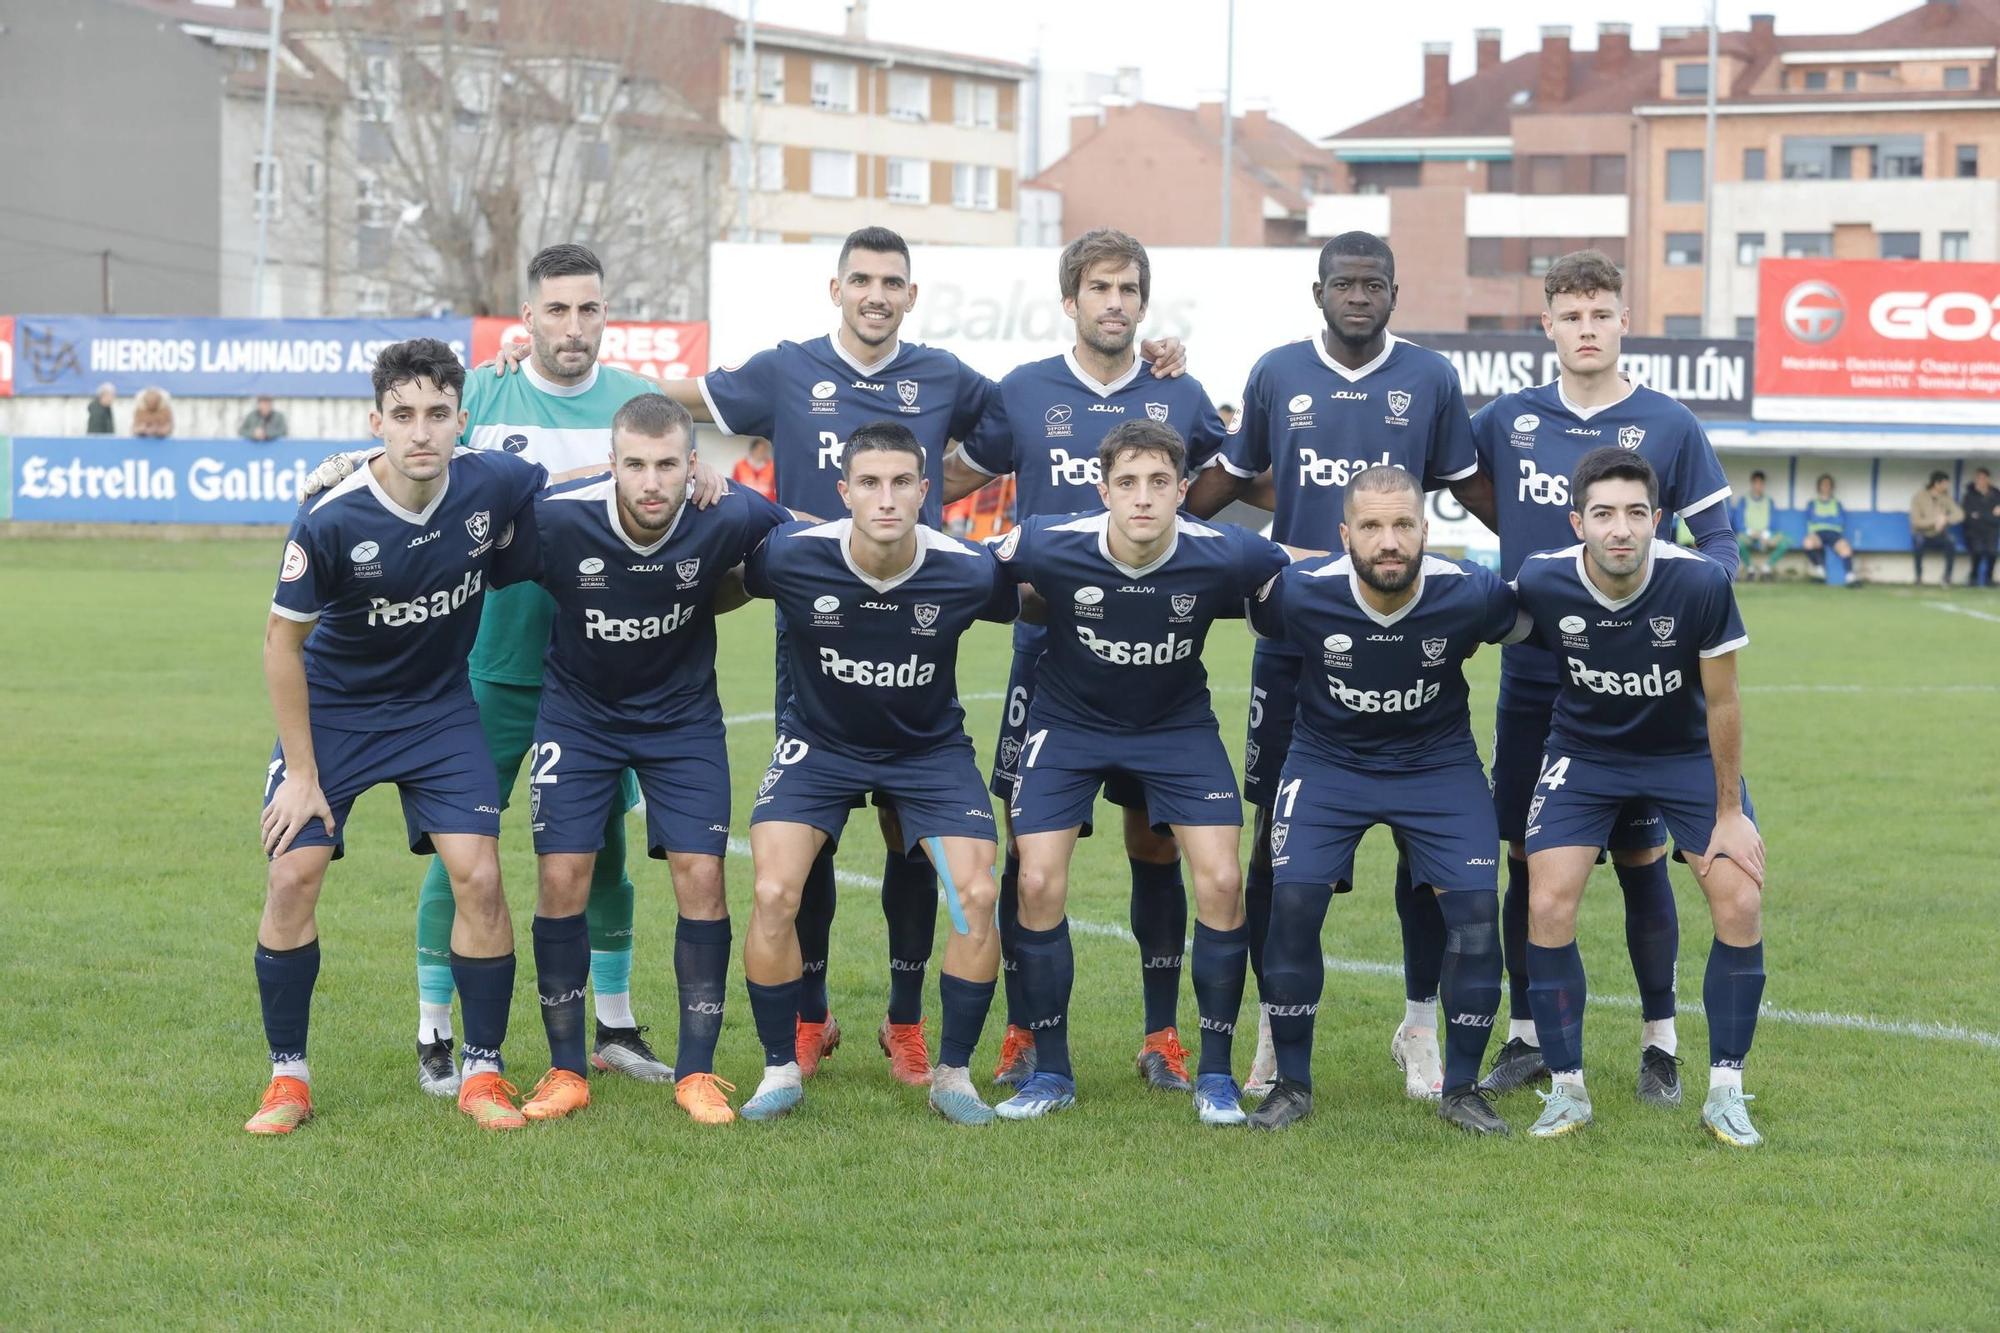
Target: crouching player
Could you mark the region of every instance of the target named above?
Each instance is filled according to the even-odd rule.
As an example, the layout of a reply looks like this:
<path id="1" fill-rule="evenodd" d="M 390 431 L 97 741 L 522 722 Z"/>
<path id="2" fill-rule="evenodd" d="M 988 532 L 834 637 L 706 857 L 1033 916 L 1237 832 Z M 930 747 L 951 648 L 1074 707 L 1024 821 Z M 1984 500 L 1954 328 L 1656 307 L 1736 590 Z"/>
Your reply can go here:
<path id="1" fill-rule="evenodd" d="M 1212 711 L 1201 654 L 1209 627 L 1218 617 L 1241 616 L 1244 601 L 1288 562 L 1288 550 L 1240 527 L 1200 523 L 1177 514 L 1188 488 L 1184 444 L 1171 426 L 1145 419 L 1123 422 L 1105 436 L 1098 450 L 1099 496 L 1109 509 L 1092 514 L 1033 518 L 998 541 L 1001 563 L 1046 602 L 1047 645 L 1029 711 L 1009 810 L 1020 864 L 1016 953 L 1024 1012 L 1035 1041 L 1035 1069 L 996 1113 L 1007 1119 L 1033 1119 L 1073 1105 L 1075 1093 L 1066 1026 L 1075 962 L 1065 913 L 1071 857 L 1092 816 L 1100 785 L 1117 780 L 1139 788 L 1152 828 L 1172 831 L 1190 866 L 1196 903 L 1192 974 L 1200 1014 L 1201 1048 L 1194 1101 L 1203 1124 L 1242 1124 L 1239 1089 L 1231 1073 L 1231 1046 L 1245 982 L 1249 946 L 1238 854 L 1242 816 L 1236 781 Z"/>
<path id="2" fill-rule="evenodd" d="M 714 600 L 718 586 L 774 526 L 793 515 L 744 488 L 701 510 L 688 501 L 695 460 L 689 411 L 665 396 L 648 393 L 625 402 L 611 422 L 611 475 L 574 481 L 545 491 L 534 507 L 532 543 L 537 576 L 556 604 L 529 772 L 530 821 L 538 855 L 540 885 L 533 928 L 538 988 L 553 1066 L 521 1108 L 527 1119 L 556 1119 L 588 1106 L 583 994 L 591 957 L 585 911 L 594 871 L 627 767 L 636 773 L 645 801 L 649 855 L 669 862 L 679 915 L 674 954 L 680 1006 L 675 1099 L 699 1124 L 726 1124 L 735 1118 L 713 1064 L 722 1021 L 730 928 L 722 875 L 730 818 L 730 780 L 715 670 Z"/>
<path id="3" fill-rule="evenodd" d="M 1724 1143 L 1746 1147 L 1762 1142 L 1748 1116 L 1741 1082 L 1765 982 L 1760 916 L 1765 853 L 1741 770 L 1741 715 L 1735 653 L 1749 642 L 1734 601 L 1731 573 L 1724 566 L 1654 536 L 1660 516 L 1657 476 L 1644 458 L 1630 450 L 1602 447 L 1582 457 L 1571 479 L 1572 524 L 1581 544 L 1529 556 L 1516 579 L 1522 608 L 1534 621 L 1534 637 L 1560 661 L 1561 680 L 1545 754 L 1526 819 L 1530 888 L 1528 955 L 1529 997 L 1553 1087 L 1530 1134 L 1553 1138 L 1590 1124 L 1592 1111 L 1583 1080 L 1582 1029 L 1587 987 L 1574 929 L 1584 885 L 1626 801 L 1648 801 L 1660 807 L 1680 858 L 1692 867 L 1710 907 L 1715 933 L 1702 988 L 1710 1035 L 1710 1089 L 1701 1115 L 1704 1126 Z"/>
<path id="4" fill-rule="evenodd" d="M 447 344 L 417 338 L 382 349 L 374 368 L 370 427 L 384 447 L 301 512 L 292 525 L 266 630 L 264 666 L 279 737 L 268 768 L 261 833 L 271 866 L 254 959 L 273 1074 L 260 1109 L 244 1127 L 253 1134 L 288 1134 L 313 1113 L 306 1056 L 311 999 L 321 961 L 314 910 L 329 862 L 341 855 L 344 823 L 357 796 L 381 782 L 399 786 L 411 851 L 442 858 L 457 906 L 449 963 L 463 1003 L 465 1064 L 457 1105 L 485 1129 L 522 1128 L 501 1058 L 515 978 L 513 937 L 496 854 L 501 798 L 470 690 L 466 664 L 496 562 L 546 480 L 544 468 L 503 452 L 453 451 L 465 419 L 459 404 L 465 372 Z"/>
<path id="5" fill-rule="evenodd" d="M 822 848 L 837 844 L 851 808 L 872 792 L 878 806 L 893 803 L 900 852 L 913 857 L 921 847 L 947 884 L 952 922 L 940 985 L 944 1020 L 938 1064 L 931 1070 L 929 1104 L 956 1124 L 986 1124 L 994 1117 L 971 1083 L 968 1065 L 992 999 L 1000 956 L 995 921 L 995 823 L 956 698 L 958 639 L 977 619 L 1011 623 L 1019 608 L 1019 591 L 989 550 L 948 536 L 917 521 L 929 487 L 922 449 L 907 426 L 885 420 L 859 426 L 843 445 L 839 489 L 849 519 L 779 526 L 744 564 L 747 591 L 774 601 L 786 627 L 784 648 L 792 689 L 750 821 L 756 892 L 744 953 L 747 988 L 767 1067 L 759 1087 L 741 1109 L 745 1119 L 768 1120 L 792 1111 L 803 1098 L 795 1030 L 802 961 L 795 923 L 807 875 Z"/>
<path id="6" fill-rule="evenodd" d="M 1304 656 L 1296 733 L 1274 795 L 1270 850 L 1275 882 L 1272 919 L 1264 950 L 1265 996 L 1278 1063 L 1278 1079 L 1249 1122 L 1255 1128 L 1280 1129 L 1310 1113 L 1312 1034 L 1324 984 L 1320 931 L 1333 894 L 1351 890 L 1354 850 L 1370 826 L 1389 825 L 1419 887 L 1435 895 L 1447 927 L 1439 994 L 1446 1021 L 1440 1117 L 1476 1134 L 1508 1133 L 1476 1084 L 1501 992 L 1495 815 L 1471 730 L 1463 663 L 1483 644 L 1516 641 L 1529 631 L 1510 586 L 1479 565 L 1429 556 L 1420 480 L 1397 466 L 1373 466 L 1348 480 L 1340 533 L 1345 556 L 1286 570 L 1251 604 L 1251 623 L 1258 634 Z"/>

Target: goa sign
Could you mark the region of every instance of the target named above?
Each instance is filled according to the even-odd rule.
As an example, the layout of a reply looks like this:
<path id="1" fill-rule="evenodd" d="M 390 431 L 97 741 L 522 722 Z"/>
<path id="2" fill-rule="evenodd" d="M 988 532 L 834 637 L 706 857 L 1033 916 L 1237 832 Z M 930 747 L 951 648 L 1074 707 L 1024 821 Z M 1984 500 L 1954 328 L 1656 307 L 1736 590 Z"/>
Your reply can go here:
<path id="1" fill-rule="evenodd" d="M 2000 264 L 1812 260 L 1766 260 L 1761 264 L 1755 387 L 1758 418 L 1917 422 L 2000 422 Z"/>

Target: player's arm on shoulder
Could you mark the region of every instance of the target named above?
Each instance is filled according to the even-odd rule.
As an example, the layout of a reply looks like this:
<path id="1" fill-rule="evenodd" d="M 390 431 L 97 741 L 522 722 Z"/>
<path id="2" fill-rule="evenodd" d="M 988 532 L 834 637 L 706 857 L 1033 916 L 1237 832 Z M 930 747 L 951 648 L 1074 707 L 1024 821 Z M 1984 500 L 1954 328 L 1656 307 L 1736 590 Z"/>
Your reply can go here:
<path id="1" fill-rule="evenodd" d="M 1025 623 L 1036 625 L 1047 625 L 1047 601 L 1031 583 L 1022 582 L 1019 586 L 1019 620 Z"/>
<path id="2" fill-rule="evenodd" d="M 1185 346 L 1180 338 L 1171 335 L 1160 339 L 1146 340 L 1141 343 L 1140 355 L 1151 363 L 1151 373 L 1155 379 L 1176 378 L 1186 374 L 1186 359 Z"/>
<path id="3" fill-rule="evenodd" d="M 1285 568 L 1280 568 L 1245 601 L 1244 617 L 1252 631 L 1259 638 L 1282 641 L 1285 637 L 1283 606 L 1287 574 Z"/>
<path id="4" fill-rule="evenodd" d="M 1741 555 L 1727 505 L 1715 502 L 1695 512 L 1682 515 L 1699 551 L 1719 564 L 1734 577 L 1740 564 Z"/>
<path id="5" fill-rule="evenodd" d="M 263 668 L 285 764 L 285 776 L 261 816 L 261 843 L 268 856 L 282 856 L 297 835 L 315 817 L 321 818 L 330 837 L 334 831 L 329 804 L 320 788 L 310 725 L 309 699 L 303 648 L 314 623 L 275 609 L 268 615 L 263 653 Z"/>
<path id="6" fill-rule="evenodd" d="M 1457 502 L 1497 536 L 1498 530 L 1495 491 L 1491 475 L 1483 469 L 1448 483 L 1449 490 Z"/>
<path id="7" fill-rule="evenodd" d="M 1480 580 L 1486 597 L 1487 615 L 1482 641 L 1508 645 L 1524 642 L 1533 632 L 1533 619 L 1522 606 L 1515 585 L 1501 578 L 1491 570 L 1481 567 L 1476 570 L 1475 577 Z"/>
<path id="8" fill-rule="evenodd" d="M 961 442 L 946 455 L 943 465 L 944 503 L 949 505 L 993 482 L 997 476 L 969 458 L 967 444 Z"/>
<path id="9" fill-rule="evenodd" d="M 740 564 L 733 567 L 718 581 L 712 601 L 714 614 L 721 615 L 737 609 L 752 600 L 745 584 L 744 566 Z"/>
<path id="10" fill-rule="evenodd" d="M 1241 473 L 1225 462 L 1223 454 L 1217 454 L 1192 480 L 1183 507 L 1186 512 L 1198 518 L 1209 518 L 1239 499 L 1269 510 L 1274 507 L 1274 499 L 1269 503 L 1261 502 L 1253 493 L 1257 479 L 1254 475 Z M 1268 481 L 1268 471 L 1262 480 Z"/>

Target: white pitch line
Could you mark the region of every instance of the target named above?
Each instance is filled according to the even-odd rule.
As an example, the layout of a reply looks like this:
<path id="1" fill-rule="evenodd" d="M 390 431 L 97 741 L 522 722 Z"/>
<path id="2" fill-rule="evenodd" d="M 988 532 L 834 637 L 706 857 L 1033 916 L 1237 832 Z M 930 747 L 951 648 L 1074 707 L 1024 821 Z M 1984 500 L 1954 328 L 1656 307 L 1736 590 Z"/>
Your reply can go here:
<path id="1" fill-rule="evenodd" d="M 1760 1010 L 1760 1019 L 1800 1026 L 1858 1031 L 1870 1034 L 1962 1043 L 2000 1052 L 2000 1033 L 1935 1022 L 1882 1019 L 1861 1015 L 1766 1006 Z M 1401 965 L 1323 955 L 1323 963 L 1329 971 L 1352 975 L 1401 978 L 1403 971 Z M 1126 928 L 1072 917 L 1069 924 L 1073 933 L 1129 943 L 1137 942 Z M 1636 996 L 1612 993 L 1592 993 L 1591 1002 L 1626 1009 L 1639 1009 L 1641 1000 Z M 879 890 L 880 879 L 845 870 L 836 870 L 836 882 L 854 888 Z M 751 851 L 747 840 L 732 837 L 728 844 L 729 854 L 748 860 Z M 1700 1016 L 1705 1012 L 1699 1001 L 1682 1000 L 1677 1004 L 1681 1012 Z"/>
<path id="2" fill-rule="evenodd" d="M 1927 602 L 1923 605 L 1935 610 L 1962 615 L 1991 623 L 2000 624 L 2000 614 L 1983 611 L 1965 607 L 1949 602 Z"/>

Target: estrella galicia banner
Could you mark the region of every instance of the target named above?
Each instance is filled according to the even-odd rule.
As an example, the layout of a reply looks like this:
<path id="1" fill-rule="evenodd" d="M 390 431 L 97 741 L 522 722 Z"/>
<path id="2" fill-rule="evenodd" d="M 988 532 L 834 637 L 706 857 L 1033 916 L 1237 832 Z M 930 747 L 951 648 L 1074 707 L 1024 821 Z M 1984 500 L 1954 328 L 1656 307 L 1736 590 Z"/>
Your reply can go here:
<path id="1" fill-rule="evenodd" d="M 370 397 L 370 371 L 381 346 L 410 338 L 433 337 L 450 344 L 462 361 L 470 354 L 471 319 L 211 319 L 24 315 L 16 317 L 14 392 L 18 395 L 88 396 L 108 382 L 123 396 L 154 386 L 182 396 Z"/>
<path id="2" fill-rule="evenodd" d="M 1627 336 L 1622 343 L 1618 369 L 1631 380 L 1676 398 L 1703 419 L 1748 418 L 1752 413 L 1753 341 L 1745 339 L 1706 339 Z M 1466 403 L 1474 410 L 1500 396 L 1556 379 L 1560 367 L 1554 343 L 1541 333 L 1411 333 L 1409 340 L 1443 354 L 1457 369 Z"/>
<path id="3" fill-rule="evenodd" d="M 23 521 L 177 523 L 289 523 L 298 509 L 300 487 L 310 470 L 330 452 L 366 448 L 372 441 L 284 440 L 267 445 L 235 440 L 164 440 L 87 436 L 54 438 L 14 437 L 8 474 L 12 519 Z"/>

